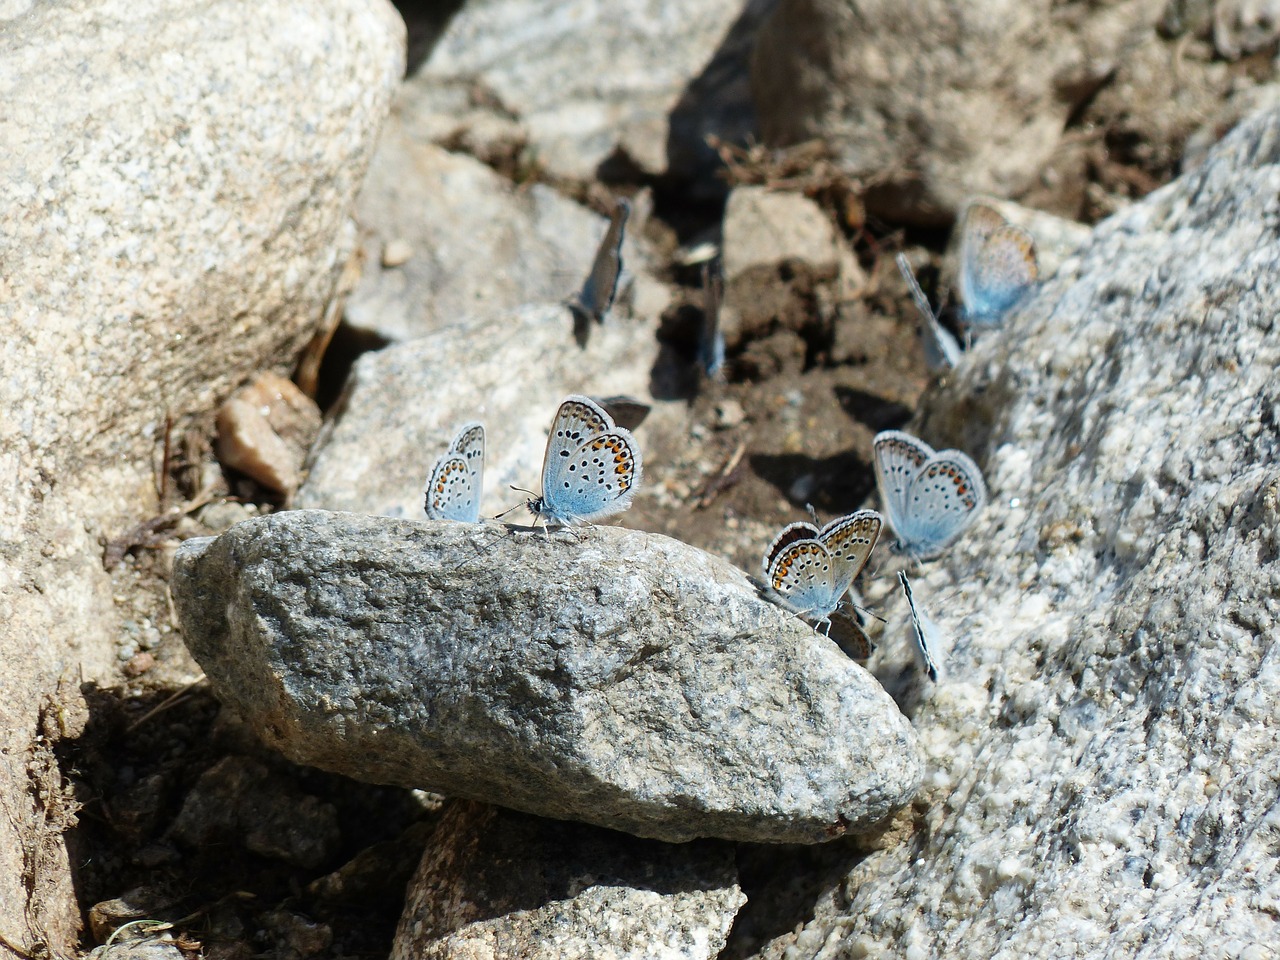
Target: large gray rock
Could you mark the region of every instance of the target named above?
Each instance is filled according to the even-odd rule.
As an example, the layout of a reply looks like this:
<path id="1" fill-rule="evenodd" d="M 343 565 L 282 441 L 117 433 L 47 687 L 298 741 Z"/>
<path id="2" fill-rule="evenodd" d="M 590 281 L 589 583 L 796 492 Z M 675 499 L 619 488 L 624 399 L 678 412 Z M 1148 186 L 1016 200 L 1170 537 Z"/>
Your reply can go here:
<path id="1" fill-rule="evenodd" d="M 945 680 L 921 702 L 913 717 L 930 760 L 918 839 L 850 868 L 842 898 L 826 898 L 804 931 L 778 939 L 762 955 L 831 957 L 895 952 L 964 958 L 1069 954 L 1079 958 L 1277 956 L 1280 806 L 1280 620 L 1280 468 L 1280 349 L 1275 306 L 1280 290 L 1280 112 L 1270 112 L 1242 125 L 1194 172 L 1099 227 L 1089 245 L 1010 320 L 1005 330 L 982 340 L 927 403 L 923 434 L 967 448 L 984 467 L 991 499 L 978 523 L 945 561 L 917 579 L 916 590 L 948 637 Z M 883 657 L 896 658 L 902 646 L 886 641 Z"/>
<path id="2" fill-rule="evenodd" d="M 950 218 L 975 191 L 1004 197 L 1026 190 L 1056 150 L 1069 117 L 1126 61 L 1126 54 L 1150 38 L 1167 0 L 1141 0 L 1093 5 L 1065 16 L 1051 0 L 924 0 L 905 5 L 893 0 L 783 0 L 760 33 L 752 65 L 752 83 L 765 141 L 784 146 L 819 137 L 834 148 L 848 174 L 873 182 L 867 199 L 875 209 L 892 218 L 934 222 Z"/>
<path id="3" fill-rule="evenodd" d="M 799 620 L 761 598 L 739 570 L 702 552 L 661 536 L 605 527 L 556 534 L 504 532 L 500 525 L 419 522 L 301 510 L 245 521 L 216 539 L 188 540 L 177 552 L 172 586 L 187 642 L 220 698 L 291 759 L 363 780 L 417 787 L 671 841 L 700 837 L 814 843 L 879 820 L 910 799 L 921 777 L 913 731 L 872 677 Z"/>
<path id="4" fill-rule="evenodd" d="M 479 155 L 507 152 L 512 142 L 527 141 L 529 161 L 560 180 L 591 181 L 605 162 L 622 158 L 645 175 L 693 180 L 708 192 L 724 192 L 713 175 L 719 161 L 704 140 L 708 133 L 741 144 L 756 130 L 746 65 L 757 28 L 777 0 L 717 0 L 695 4 L 653 0 L 619 5 L 605 0 L 481 0 L 465 4 L 450 20 L 421 70 L 409 80 L 402 102 L 406 125 L 419 139 L 464 144 Z"/>
<path id="5" fill-rule="evenodd" d="M 113 577 L 103 569 L 103 543 L 161 511 L 154 481 L 167 411 L 182 429 L 193 411 L 209 411 L 252 371 L 290 366 L 324 309 L 353 243 L 349 211 L 403 64 L 403 24 L 383 0 L 325 0 L 300 6 L 230 2 L 210 5 L 152 0 L 70 0 L 59 4 L 4 4 L 0 24 L 0 211 L 0 336 L 0 662 L 0 929 L 11 946 L 62 955 L 75 951 L 80 916 L 61 832 L 74 824 L 74 803 L 63 792 L 53 747 L 82 724 L 81 683 L 113 685 L 122 623 L 136 606 L 166 622 L 164 596 L 129 579 L 127 563 Z"/>
<path id="6" fill-rule="evenodd" d="M 714 960 L 724 946 L 735 915 L 746 899 L 736 881 L 733 845 L 711 840 L 671 845 L 633 838 L 616 832 L 536 818 L 466 801 L 449 804 L 410 885 L 392 953 L 394 960 L 478 960 L 496 953 L 533 960 L 594 960 L 598 958 Z"/>
<path id="7" fill-rule="evenodd" d="M 398 114 L 393 114 L 384 130 L 357 204 L 357 215 L 365 231 L 363 275 L 346 303 L 345 322 L 352 328 L 391 341 L 407 340 L 476 315 L 492 315 L 533 302 L 558 302 L 580 288 L 609 222 L 542 183 L 519 187 L 478 160 L 409 137 Z M 625 267 L 634 273 L 641 263 L 633 223 L 624 251 Z M 401 263 L 386 263 L 386 251 L 396 242 L 408 244 L 409 258 Z"/>

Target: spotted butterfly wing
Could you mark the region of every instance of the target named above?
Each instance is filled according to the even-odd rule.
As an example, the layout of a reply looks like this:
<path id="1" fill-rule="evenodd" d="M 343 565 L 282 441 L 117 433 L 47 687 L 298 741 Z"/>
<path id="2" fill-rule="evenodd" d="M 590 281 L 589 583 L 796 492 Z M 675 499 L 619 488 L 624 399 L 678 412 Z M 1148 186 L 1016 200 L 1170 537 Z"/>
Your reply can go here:
<path id="1" fill-rule="evenodd" d="M 901 539 L 899 522 L 910 513 L 910 490 L 912 481 L 920 469 L 933 453 L 932 448 L 916 438 L 903 432 L 891 430 L 878 433 L 873 441 L 874 466 L 877 484 L 888 521 Z"/>
<path id="2" fill-rule="evenodd" d="M 638 445 L 630 432 L 615 425 L 603 408 L 586 396 L 572 395 L 562 402 L 554 419 L 545 452 L 542 479 L 543 495 L 529 504 L 530 510 L 548 522 L 563 525 L 600 519 L 628 509 L 642 475 L 642 463 Z"/>
<path id="3" fill-rule="evenodd" d="M 818 539 L 827 549 L 832 561 L 833 579 L 837 601 L 845 594 L 867 561 L 877 541 L 882 525 L 881 515 L 873 510 L 862 510 L 832 521 L 820 533 Z"/>
<path id="4" fill-rule="evenodd" d="M 429 518 L 438 520 L 443 519 L 475 523 L 479 518 L 480 499 L 483 483 L 483 467 L 485 444 L 484 427 L 477 422 L 462 427 L 444 454 L 438 459 L 433 467 L 425 494 L 425 510 Z"/>
<path id="5" fill-rule="evenodd" d="M 965 218 L 961 244 L 958 283 L 963 321 L 971 327 L 998 327 L 1006 314 L 1038 280 L 1038 267 L 1033 238 L 1025 231 L 1009 223 L 994 209 L 984 204 L 976 203 L 970 206 Z"/>

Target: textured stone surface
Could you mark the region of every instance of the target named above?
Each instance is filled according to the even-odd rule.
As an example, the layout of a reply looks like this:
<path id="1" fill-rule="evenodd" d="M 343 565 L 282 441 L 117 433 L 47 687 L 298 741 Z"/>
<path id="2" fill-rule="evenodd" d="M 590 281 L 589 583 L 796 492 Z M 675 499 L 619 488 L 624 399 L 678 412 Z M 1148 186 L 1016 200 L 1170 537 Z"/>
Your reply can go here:
<path id="1" fill-rule="evenodd" d="M 384 130 L 357 205 L 357 215 L 365 231 L 363 275 L 346 304 L 345 321 L 350 326 L 389 341 L 407 340 L 476 315 L 491 315 L 532 302 L 558 302 L 577 290 L 588 271 L 608 221 L 540 183 L 520 188 L 474 158 L 413 140 L 395 113 Z M 412 254 L 392 268 L 384 265 L 386 247 L 407 241 Z M 634 272 L 642 261 L 632 230 L 623 253 L 627 268 Z"/>
<path id="2" fill-rule="evenodd" d="M 928 804 L 916 842 L 881 852 L 848 873 L 848 900 L 826 898 L 804 931 L 778 940 L 762 955 L 830 957 L 905 952 L 963 958 L 1061 955 L 1065 943 L 1074 957 L 1274 957 L 1280 938 L 1280 736 L 1280 468 L 1280 390 L 1275 372 L 1280 362 L 1280 112 L 1243 123 L 1197 170 L 1099 227 L 1088 245 L 997 332 L 981 341 L 928 403 L 923 435 L 965 447 L 984 466 L 991 499 L 977 525 L 948 558 L 917 578 L 917 591 L 949 638 L 947 675 L 913 712 L 931 766 L 919 804 Z M 903 653 L 900 644 L 885 642 L 872 671 Z M 901 609 L 889 613 L 894 636 L 903 636 Z"/>
<path id="3" fill-rule="evenodd" d="M 502 955 L 563 960 L 682 958 L 711 960 L 720 954 L 735 914 L 746 899 L 737 885 L 733 846 L 712 840 L 672 845 L 632 838 L 620 833 L 542 819 L 469 802 L 451 803 L 409 888 L 392 955 L 397 960 L 459 960 Z"/>
<path id="4" fill-rule="evenodd" d="M 656 323 L 614 319 L 593 330 L 585 350 L 574 346 L 570 311 L 560 304 L 531 305 L 495 318 L 459 323 L 422 338 L 366 355 L 355 365 L 338 416 L 315 450 L 310 475 L 297 496 L 297 506 L 423 518 L 422 493 L 434 459 L 446 448 L 458 425 L 477 419 L 486 425 L 487 445 L 482 515 L 493 515 L 521 500 L 509 487 L 537 488 L 547 432 L 560 401 L 570 392 L 601 396 L 627 394 L 650 401 L 649 375 L 658 358 Z"/>
<path id="5" fill-rule="evenodd" d="M 494 150 L 488 143 L 527 140 L 529 160 L 560 179 L 591 180 L 602 165 L 620 155 L 645 174 L 693 180 L 709 192 L 724 192 L 713 176 L 717 158 L 703 140 L 707 134 L 742 143 L 756 130 L 745 66 L 758 25 L 777 0 L 717 0 L 695 4 L 653 0 L 622 5 L 602 0 L 484 0 L 466 4 L 450 21 L 422 69 L 409 81 L 404 101 L 405 121 L 418 139 L 464 144 L 483 157 Z"/>
<path id="6" fill-rule="evenodd" d="M 79 683 L 111 679 L 120 624 L 115 588 L 103 567 L 103 542 L 158 512 L 154 471 L 166 416 L 209 410 L 251 371 L 288 364 L 320 315 L 353 241 L 348 214 L 403 61 L 403 27 L 389 4 L 359 0 L 296 4 L 74 1 L 4 8 L 14 18 L 0 23 L 0 212 L 0 329 L 5 337 L 0 371 L 0 721 L 0 931 L 13 945 L 60 954 L 70 952 L 79 918 L 61 837 L 75 807 L 63 804 L 51 745 L 74 732 Z M 37 740 L 39 712 L 50 717 Z"/>
<path id="7" fill-rule="evenodd" d="M 827 640 L 758 595 L 741 572 L 722 561 L 665 537 L 614 528 L 512 535 L 498 525 L 417 522 L 316 511 L 294 511 L 243 522 L 218 538 L 186 541 L 176 554 L 173 589 L 187 642 L 221 699 L 291 759 L 364 780 L 412 786 L 672 841 L 701 837 L 816 843 L 881 818 L 911 798 L 920 777 L 914 734 L 878 684 Z"/>
<path id="8" fill-rule="evenodd" d="M 1069 116 L 1124 62 L 1126 53 L 1150 37 L 1167 0 L 1132 0 L 1063 8 L 1047 0 L 925 0 L 906 5 L 890 0 L 783 0 L 761 31 L 752 64 L 752 83 L 765 141 L 782 146 L 822 136 L 837 152 L 848 173 L 875 182 L 868 201 L 887 216 L 923 221 L 948 219 L 973 192 L 1006 197 L 1029 186 L 1058 144 Z"/>

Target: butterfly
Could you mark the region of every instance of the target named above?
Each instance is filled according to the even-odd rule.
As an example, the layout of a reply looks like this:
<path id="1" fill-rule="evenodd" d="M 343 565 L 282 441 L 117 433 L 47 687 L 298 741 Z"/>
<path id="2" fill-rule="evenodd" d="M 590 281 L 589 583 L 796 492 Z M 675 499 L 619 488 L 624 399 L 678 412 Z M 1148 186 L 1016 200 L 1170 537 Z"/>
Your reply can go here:
<path id="1" fill-rule="evenodd" d="M 836 519 L 820 529 L 814 524 L 803 522 L 791 523 L 778 534 L 765 553 L 763 567 L 766 586 L 771 595 L 791 611 L 809 620 L 830 625 L 830 617 L 867 561 L 878 538 L 883 523 L 880 514 L 873 510 L 861 510 Z"/>
<path id="2" fill-rule="evenodd" d="M 470 423 L 461 428 L 446 450 L 434 464 L 425 492 L 424 505 L 427 516 L 433 520 L 478 521 L 483 478 L 485 443 L 484 426 L 478 423 Z"/>
<path id="3" fill-rule="evenodd" d="M 916 605 L 910 582 L 905 573 L 899 570 L 898 578 L 908 602 L 913 630 L 916 641 L 916 652 L 922 666 L 931 681 L 937 682 L 939 675 L 938 665 L 933 652 L 941 647 L 941 632 L 937 625 Z"/>
<path id="4" fill-rule="evenodd" d="M 723 293 L 723 277 L 718 263 L 706 262 L 702 269 L 703 299 L 703 320 L 698 344 L 699 360 L 707 378 L 723 379 L 722 370 L 725 358 L 725 340 L 720 324 L 720 315 Z"/>
<path id="5" fill-rule="evenodd" d="M 553 421 L 544 456 L 542 475 L 542 495 L 526 501 L 526 508 L 546 525 L 569 526 L 600 519 L 628 509 L 642 476 L 642 460 L 636 440 L 629 431 L 618 426 L 599 404 L 585 396 L 571 395 L 562 401 Z"/>
<path id="6" fill-rule="evenodd" d="M 935 556 L 955 541 L 970 525 L 986 502 L 986 490 L 981 474 L 971 458 L 957 450 L 935 451 L 921 440 L 900 431 L 885 431 L 875 436 L 873 444 L 876 479 L 887 518 L 897 535 L 899 549 L 921 559 Z"/>
<path id="7" fill-rule="evenodd" d="M 1033 239 L 1026 231 L 1009 223 L 993 207 L 974 202 L 969 207 L 964 221 L 959 258 L 958 287 L 961 304 L 960 315 L 966 326 L 991 328 L 1001 325 L 1006 314 L 1038 280 L 1038 266 Z"/>
<path id="8" fill-rule="evenodd" d="M 580 291 L 570 298 L 568 304 L 576 319 L 585 322 L 593 320 L 601 324 L 613 304 L 622 268 L 622 247 L 626 223 L 632 208 L 628 200 L 621 198 L 616 201 L 615 208 L 608 227 L 598 247 L 592 267 Z"/>
<path id="9" fill-rule="evenodd" d="M 918 283 L 904 254 L 897 253 L 896 263 L 907 284 L 922 320 L 921 332 L 926 363 L 929 370 L 935 372 L 955 367 L 959 360 L 961 351 L 958 341 L 939 321 Z"/>

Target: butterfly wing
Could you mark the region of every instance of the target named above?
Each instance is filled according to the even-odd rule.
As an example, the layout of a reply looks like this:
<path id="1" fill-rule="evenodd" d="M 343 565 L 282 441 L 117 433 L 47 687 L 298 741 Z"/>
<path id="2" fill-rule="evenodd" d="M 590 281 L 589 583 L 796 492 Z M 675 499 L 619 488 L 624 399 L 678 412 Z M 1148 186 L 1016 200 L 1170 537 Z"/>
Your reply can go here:
<path id="1" fill-rule="evenodd" d="M 1001 323 L 1006 312 L 1017 303 L 1038 278 L 1038 267 L 1033 240 L 1027 232 L 1009 223 L 994 209 L 983 204 L 972 204 L 966 217 L 960 255 L 959 290 L 964 321 L 973 326 L 995 326 Z"/>
<path id="2" fill-rule="evenodd" d="M 882 503 L 890 524 L 900 540 L 905 538 L 904 527 L 908 525 L 913 512 L 910 500 L 912 481 L 923 466 L 933 454 L 932 448 L 916 438 L 900 431 L 883 431 L 876 436 L 873 442 L 875 472 Z"/>
<path id="3" fill-rule="evenodd" d="M 916 653 L 922 667 L 931 681 L 937 682 L 939 674 L 937 663 L 933 653 L 939 649 L 940 631 L 936 624 L 916 605 L 909 579 L 904 572 L 900 571 L 898 577 L 908 602 L 913 630 L 916 641 Z"/>
<path id="4" fill-rule="evenodd" d="M 936 555 L 955 541 L 972 523 L 986 501 L 985 485 L 976 464 L 965 454 L 957 450 L 945 450 L 931 456 L 912 480 L 909 491 L 910 507 L 902 528 L 895 527 L 904 546 L 909 552 L 923 559 Z"/>
<path id="5" fill-rule="evenodd" d="M 544 493 L 560 485 L 561 477 L 574 453 L 590 439 L 614 429 L 614 422 L 608 414 L 598 403 L 583 395 L 570 395 L 563 400 L 553 420 L 544 455 L 542 486 Z"/>
<path id="6" fill-rule="evenodd" d="M 778 552 L 768 570 L 766 580 L 768 588 L 787 608 L 810 619 L 825 619 L 836 606 L 840 596 L 836 595 L 831 557 L 825 546 L 817 539 L 800 539 L 789 543 Z"/>
<path id="7" fill-rule="evenodd" d="M 485 431 L 483 425 L 476 421 L 462 426 L 448 448 L 467 462 L 471 475 L 472 484 L 476 492 L 477 510 L 479 498 L 483 489 L 483 482 L 485 447 Z"/>
<path id="8" fill-rule="evenodd" d="M 919 285 L 905 256 L 899 252 L 896 257 L 896 263 L 907 284 L 922 321 L 921 332 L 927 368 L 935 372 L 953 368 L 959 362 L 960 348 L 957 339 L 942 326 Z"/>
<path id="9" fill-rule="evenodd" d="M 875 646 L 853 613 L 842 609 L 835 609 L 829 615 L 829 627 L 826 635 L 851 657 L 858 660 L 867 660 L 875 650 Z"/>
<path id="10" fill-rule="evenodd" d="M 763 564 L 763 571 L 766 581 L 769 581 L 770 571 L 777 556 L 787 547 L 791 544 L 801 540 L 817 540 L 820 530 L 815 526 L 806 522 L 796 522 L 787 525 L 775 538 L 765 553 Z"/>
<path id="11" fill-rule="evenodd" d="M 436 520 L 451 520 L 465 522 L 476 522 L 479 518 L 479 502 L 480 488 L 472 472 L 471 466 L 464 457 L 447 451 L 434 465 L 425 494 L 425 510 L 429 518 Z"/>
<path id="12" fill-rule="evenodd" d="M 818 538 L 826 548 L 831 558 L 832 568 L 832 582 L 837 602 L 845 594 L 867 561 L 877 541 L 882 525 L 881 515 L 873 510 L 861 510 L 832 521 L 823 528 Z"/>
<path id="13" fill-rule="evenodd" d="M 622 247 L 626 223 L 631 211 L 630 201 L 623 199 L 618 199 L 608 227 L 597 250 L 592 267 L 580 291 L 574 299 L 574 305 L 592 319 L 601 322 L 613 303 L 622 266 Z"/>
<path id="14" fill-rule="evenodd" d="M 542 502 L 544 516 L 553 521 L 568 524 L 598 520 L 628 509 L 642 476 L 642 464 L 638 446 L 629 431 L 615 428 L 609 432 L 592 436 L 562 460 L 552 483 L 544 482 Z"/>
<path id="15" fill-rule="evenodd" d="M 723 292 L 723 277 L 717 264 L 708 263 L 703 266 L 702 274 L 703 292 L 703 320 L 699 341 L 699 360 L 707 378 L 719 378 L 725 358 L 725 341 L 720 325 L 720 314 Z"/>

